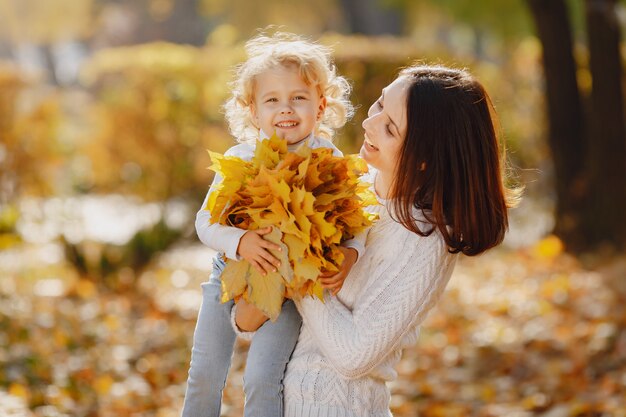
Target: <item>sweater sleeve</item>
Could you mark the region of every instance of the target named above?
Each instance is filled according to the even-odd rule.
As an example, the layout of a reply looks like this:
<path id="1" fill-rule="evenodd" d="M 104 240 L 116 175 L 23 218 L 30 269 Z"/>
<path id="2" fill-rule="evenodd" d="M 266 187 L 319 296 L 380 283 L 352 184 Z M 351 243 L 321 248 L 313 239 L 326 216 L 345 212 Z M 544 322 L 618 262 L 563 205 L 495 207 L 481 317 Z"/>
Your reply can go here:
<path id="1" fill-rule="evenodd" d="M 230 226 L 223 225 L 216 223 L 210 224 L 211 213 L 205 208 L 210 195 L 215 191 L 217 187 L 222 181 L 222 177 L 216 173 L 202 205 L 196 216 L 195 226 L 197 234 L 201 242 L 212 249 L 223 253 L 230 259 L 241 261 L 241 257 L 237 254 L 237 250 L 241 237 L 247 232 L 245 230 Z M 238 145 L 226 151 L 225 156 L 237 156 L 243 159 L 250 159 L 252 151 L 248 145 Z"/>
<path id="2" fill-rule="evenodd" d="M 351 311 L 336 297 L 325 297 L 325 303 L 308 297 L 297 302 L 298 309 L 302 316 L 304 324 L 312 335 L 318 347 L 331 366 L 344 377 L 353 379 L 365 376 L 384 361 L 388 354 L 397 347 L 407 333 L 411 331 L 423 321 L 440 296 L 448 281 L 455 259 L 447 250 L 441 238 L 435 234 L 424 238 L 410 232 L 398 243 L 403 250 L 390 252 L 385 267 L 376 269 L 378 276 L 368 280 L 368 287 L 360 291 L 361 295 Z"/>
<path id="3" fill-rule="evenodd" d="M 355 249 L 357 252 L 357 262 L 362 256 L 365 250 L 365 244 L 368 232 L 370 229 L 369 227 L 361 232 L 353 238 L 342 243 L 342 246 Z"/>

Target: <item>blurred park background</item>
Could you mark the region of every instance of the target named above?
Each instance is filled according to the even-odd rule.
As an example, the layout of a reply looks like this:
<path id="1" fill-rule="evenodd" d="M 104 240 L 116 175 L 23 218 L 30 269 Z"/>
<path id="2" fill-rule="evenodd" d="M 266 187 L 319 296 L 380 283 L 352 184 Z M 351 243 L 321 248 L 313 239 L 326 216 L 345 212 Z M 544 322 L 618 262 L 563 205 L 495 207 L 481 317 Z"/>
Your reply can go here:
<path id="1" fill-rule="evenodd" d="M 313 2 L 286 0 L 0 0 L 0 416 L 177 416 L 181 411 L 196 313 L 201 302 L 200 283 L 208 277 L 212 253 L 197 242 L 192 222 L 212 178 L 206 149 L 222 152 L 232 144 L 219 107 L 227 96 L 232 66 L 243 59 L 242 43 L 268 25 L 305 35 L 334 47 L 338 71 L 352 81 L 357 114 L 338 135 L 338 146 L 347 153 L 357 153 L 362 140 L 361 124 L 367 109 L 400 68 L 416 60 L 468 68 L 484 83 L 494 102 L 516 182 L 525 186 L 523 203 L 511 212 L 510 232 L 503 246 L 477 258 L 461 258 L 443 301 L 427 320 L 419 345 L 406 351 L 399 367 L 399 380 L 391 385 L 394 416 L 416 416 L 626 416 L 626 138 L 624 132 L 624 34 L 626 27 L 625 0 L 321 0 Z M 247 345 L 239 343 L 224 399 L 224 416 L 240 416 L 242 407 L 241 374 Z"/>

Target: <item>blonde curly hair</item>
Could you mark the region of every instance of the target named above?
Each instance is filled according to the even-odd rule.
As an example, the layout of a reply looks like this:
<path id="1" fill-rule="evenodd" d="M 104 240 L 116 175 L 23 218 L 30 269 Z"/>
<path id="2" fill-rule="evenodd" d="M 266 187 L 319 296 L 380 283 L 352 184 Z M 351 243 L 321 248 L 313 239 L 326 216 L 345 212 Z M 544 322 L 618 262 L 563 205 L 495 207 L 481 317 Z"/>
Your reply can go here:
<path id="1" fill-rule="evenodd" d="M 342 127 L 355 111 L 348 97 L 352 87 L 345 78 L 337 75 L 335 66 L 332 61 L 330 48 L 304 39 L 294 34 L 280 32 L 270 36 L 262 34 L 248 41 L 245 46 L 248 59 L 235 68 L 235 80 L 230 84 L 232 95 L 223 106 L 231 134 L 241 143 L 250 143 L 258 139 L 259 131 L 253 122 L 251 109 L 254 99 L 256 77 L 263 72 L 280 65 L 285 66 L 295 65 L 298 69 L 301 77 L 306 84 L 316 86 L 320 95 L 326 98 L 327 103 L 323 114 L 315 127 L 314 135 L 332 140 L 335 130 Z"/>

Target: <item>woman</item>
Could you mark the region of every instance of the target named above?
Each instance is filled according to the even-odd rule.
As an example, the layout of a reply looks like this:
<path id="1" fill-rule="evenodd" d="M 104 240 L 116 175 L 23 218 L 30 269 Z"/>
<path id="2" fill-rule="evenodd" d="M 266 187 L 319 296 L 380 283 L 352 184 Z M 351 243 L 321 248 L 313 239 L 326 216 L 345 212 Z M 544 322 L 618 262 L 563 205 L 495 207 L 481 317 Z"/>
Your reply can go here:
<path id="1" fill-rule="evenodd" d="M 354 266 L 337 296 L 325 298 L 325 304 L 308 297 L 296 302 L 303 324 L 296 348 L 289 363 L 284 381 L 285 415 L 290 417 L 309 416 L 355 416 L 388 417 L 390 393 L 385 383 L 396 378 L 395 366 L 404 347 L 416 343 L 421 323 L 440 297 L 450 277 L 458 254 L 477 255 L 501 243 L 507 228 L 507 207 L 513 203 L 515 193 L 505 188 L 503 180 L 503 149 L 498 145 L 489 98 L 483 87 L 466 72 L 442 67 L 417 66 L 403 70 L 395 81 L 384 89 L 380 98 L 373 104 L 363 125 L 365 136 L 360 156 L 372 167 L 370 179 L 381 204 L 371 209 L 381 215 L 367 236 L 365 252 Z M 266 320 L 254 307 L 240 303 L 235 312 L 236 325 L 243 331 L 253 331 Z"/>

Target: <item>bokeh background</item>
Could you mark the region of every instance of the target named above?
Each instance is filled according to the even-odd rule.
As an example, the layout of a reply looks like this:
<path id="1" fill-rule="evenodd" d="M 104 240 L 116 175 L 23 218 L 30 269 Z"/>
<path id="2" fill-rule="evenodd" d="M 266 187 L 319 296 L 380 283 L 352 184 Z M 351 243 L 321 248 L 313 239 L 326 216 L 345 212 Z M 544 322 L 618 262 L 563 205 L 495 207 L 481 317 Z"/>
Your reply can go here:
<path id="1" fill-rule="evenodd" d="M 346 153 L 358 152 L 362 139 L 361 123 L 368 108 L 401 67 L 415 61 L 466 67 L 484 83 L 498 112 L 500 133 L 508 148 L 513 181 L 526 187 L 521 206 L 511 211 L 510 232 L 502 246 L 478 258 L 461 258 L 445 296 L 425 324 L 419 345 L 406 351 L 398 367 L 399 379 L 391 385 L 393 415 L 409 416 L 626 416 L 626 138 L 624 132 L 623 75 L 626 2 L 611 0 L 321 0 L 313 2 L 280 0 L 0 0 L 0 416 L 177 416 L 182 406 L 195 319 L 201 301 L 200 284 L 209 274 L 212 252 L 198 243 L 192 223 L 212 178 L 206 149 L 222 152 L 232 145 L 220 107 L 227 96 L 232 67 L 244 58 L 242 44 L 262 28 L 296 32 L 333 47 L 339 72 L 352 81 L 357 114 L 338 134 L 337 143 Z M 240 416 L 243 408 L 242 373 L 247 345 L 239 342 L 224 398 L 223 416 Z"/>

